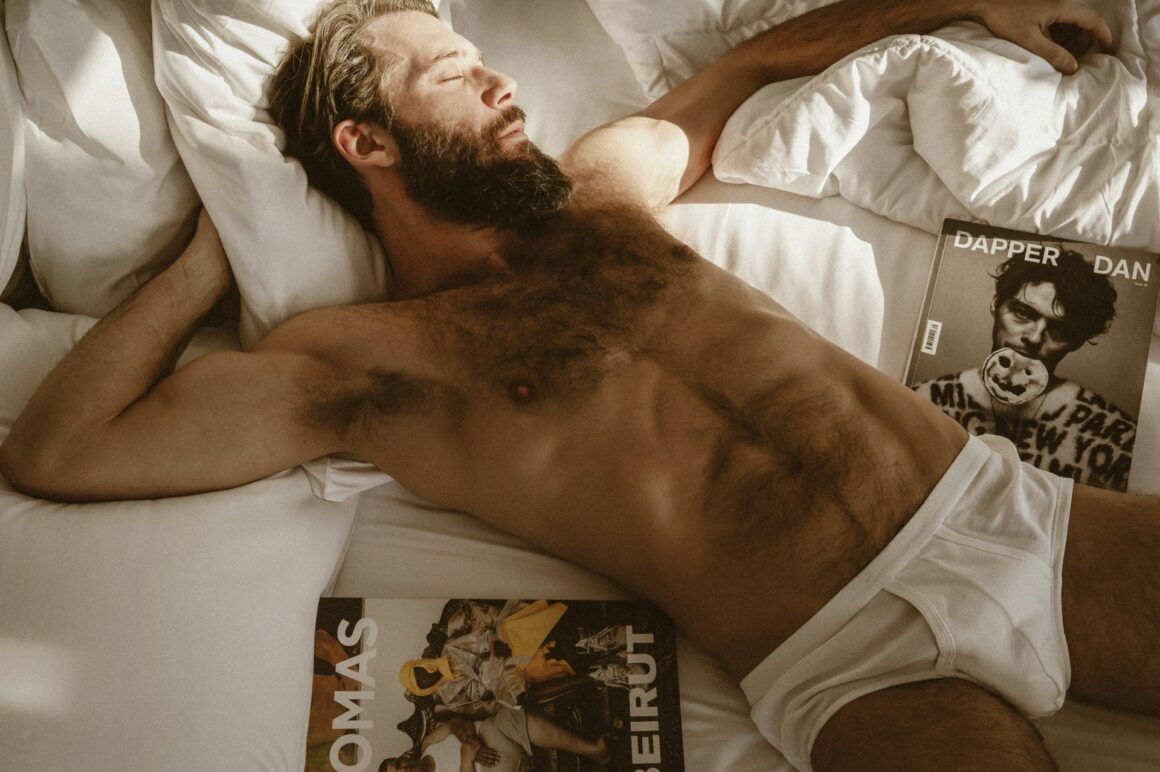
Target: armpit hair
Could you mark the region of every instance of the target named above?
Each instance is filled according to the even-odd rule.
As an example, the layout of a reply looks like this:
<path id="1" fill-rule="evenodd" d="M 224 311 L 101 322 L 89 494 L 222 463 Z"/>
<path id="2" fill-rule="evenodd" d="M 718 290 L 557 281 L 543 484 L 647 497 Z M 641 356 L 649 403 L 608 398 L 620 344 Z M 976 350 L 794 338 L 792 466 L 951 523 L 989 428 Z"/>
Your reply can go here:
<path id="1" fill-rule="evenodd" d="M 304 419 L 309 424 L 327 427 L 345 434 L 361 428 L 367 428 L 376 421 L 423 409 L 430 401 L 434 386 L 398 371 L 377 368 L 369 370 L 353 382 L 347 382 L 340 386 L 332 386 L 330 392 L 317 395 Z"/>

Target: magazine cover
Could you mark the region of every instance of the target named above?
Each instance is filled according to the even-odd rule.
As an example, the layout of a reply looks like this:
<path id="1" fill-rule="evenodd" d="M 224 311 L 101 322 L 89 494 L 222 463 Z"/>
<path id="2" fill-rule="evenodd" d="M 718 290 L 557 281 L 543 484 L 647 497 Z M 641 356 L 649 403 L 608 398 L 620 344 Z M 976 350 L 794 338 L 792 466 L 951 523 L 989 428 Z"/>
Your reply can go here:
<path id="1" fill-rule="evenodd" d="M 674 625 L 657 607 L 645 601 L 403 600 L 323 597 L 319 605 L 315 635 L 313 688 L 307 742 L 306 771 L 395 770 L 506 772 L 579 772 L 586 770 L 681 772 L 683 761 Z"/>
<path id="2" fill-rule="evenodd" d="M 1159 256 L 1137 250 L 1092 245 L 947 219 L 940 236 L 928 291 L 909 365 L 907 383 L 974 434 L 994 433 L 1011 438 L 1025 462 L 1092 486 L 1126 490 L 1160 283 Z"/>

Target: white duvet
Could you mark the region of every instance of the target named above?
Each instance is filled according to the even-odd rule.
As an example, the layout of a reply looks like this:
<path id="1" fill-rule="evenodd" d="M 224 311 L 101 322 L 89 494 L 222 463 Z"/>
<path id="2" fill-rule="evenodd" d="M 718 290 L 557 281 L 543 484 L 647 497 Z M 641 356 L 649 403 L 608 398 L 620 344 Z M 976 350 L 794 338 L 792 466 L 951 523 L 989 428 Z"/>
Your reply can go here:
<path id="1" fill-rule="evenodd" d="M 978 23 L 962 22 L 939 31 L 936 36 L 898 36 L 860 50 L 813 79 L 769 86 L 749 100 L 727 125 L 713 161 L 717 176 L 728 181 L 749 182 L 816 197 L 836 194 L 878 214 L 935 233 L 945 217 L 958 217 L 1085 241 L 1160 250 L 1160 159 L 1156 156 L 1160 123 L 1160 0 L 1092 2 L 1110 23 L 1118 45 L 1114 55 L 1095 53 L 1082 57 L 1080 72 L 1066 77 L 1016 45 L 994 38 Z"/>

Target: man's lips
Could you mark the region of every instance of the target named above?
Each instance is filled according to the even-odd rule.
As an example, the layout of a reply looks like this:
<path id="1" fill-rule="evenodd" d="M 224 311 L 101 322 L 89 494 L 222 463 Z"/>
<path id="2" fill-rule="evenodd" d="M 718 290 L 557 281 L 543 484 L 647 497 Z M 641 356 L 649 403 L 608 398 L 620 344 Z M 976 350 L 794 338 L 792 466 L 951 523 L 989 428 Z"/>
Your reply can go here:
<path id="1" fill-rule="evenodd" d="M 1038 360 L 1040 357 L 1038 352 L 1033 352 L 1020 345 L 1003 344 L 998 348 L 1006 348 L 1018 355 L 1026 358 Z"/>
<path id="2" fill-rule="evenodd" d="M 524 136 L 524 120 L 516 120 L 499 135 L 500 140 L 522 137 Z"/>

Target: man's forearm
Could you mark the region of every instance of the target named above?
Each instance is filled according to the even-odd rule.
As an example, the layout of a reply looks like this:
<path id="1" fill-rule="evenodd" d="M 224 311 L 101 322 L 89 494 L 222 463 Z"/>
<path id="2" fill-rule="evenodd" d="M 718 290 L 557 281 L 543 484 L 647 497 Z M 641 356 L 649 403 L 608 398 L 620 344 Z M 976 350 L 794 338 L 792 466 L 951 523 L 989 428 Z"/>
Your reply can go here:
<path id="1" fill-rule="evenodd" d="M 171 370 L 195 326 L 228 290 L 231 281 L 223 260 L 217 255 L 207 257 L 206 250 L 219 250 L 215 235 L 208 239 L 203 226 L 183 256 L 97 324 L 57 366 L 33 396 L 0 449 L 0 461 L 10 454 L 26 456 L 42 448 L 67 446 L 70 436 L 79 436 L 119 415 Z"/>
<path id="2" fill-rule="evenodd" d="M 845 56 L 865 46 L 892 35 L 928 33 L 954 21 L 977 16 L 984 5 L 977 0 L 944 0 L 938 3 L 927 0 L 846 0 L 790 19 L 740 45 L 722 60 L 734 57 L 743 60 L 742 66 L 760 73 L 765 82 L 790 79 L 819 73 Z"/>

